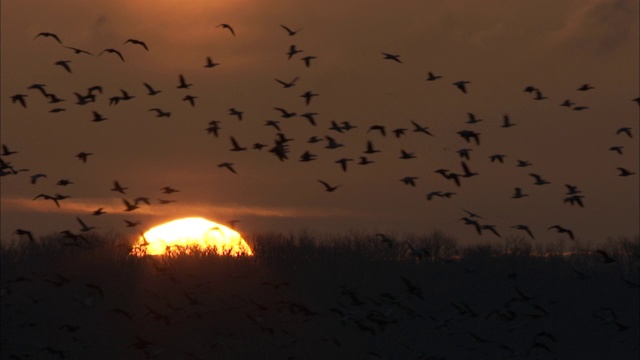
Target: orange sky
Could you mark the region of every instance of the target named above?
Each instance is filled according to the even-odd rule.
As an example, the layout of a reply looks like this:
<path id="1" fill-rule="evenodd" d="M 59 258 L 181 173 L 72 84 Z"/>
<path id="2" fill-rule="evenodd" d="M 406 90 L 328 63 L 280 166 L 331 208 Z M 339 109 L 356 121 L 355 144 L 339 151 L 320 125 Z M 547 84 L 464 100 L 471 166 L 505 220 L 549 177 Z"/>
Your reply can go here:
<path id="1" fill-rule="evenodd" d="M 76 215 L 100 230 L 135 231 L 124 227 L 123 219 L 143 221 L 145 228 L 181 216 L 201 216 L 220 222 L 239 218 L 238 230 L 248 232 L 310 230 L 321 234 L 352 231 L 428 233 L 437 228 L 467 243 L 495 239 L 488 231 L 480 237 L 460 220 L 468 209 L 484 217 L 480 223 L 495 225 L 503 237 L 523 235 L 511 225 L 528 224 L 540 242 L 556 242 L 560 235 L 546 229 L 556 223 L 573 230 L 582 243 L 601 241 L 609 237 L 638 235 L 638 175 L 619 177 L 617 166 L 638 173 L 638 94 L 638 1 L 577 0 L 573 1 L 408 1 L 392 6 L 383 1 L 276 2 L 146 1 L 30 1 L 1 3 L 1 142 L 17 153 L 1 159 L 27 171 L 1 177 L 2 239 L 15 239 L 15 228 L 29 229 L 38 235 L 79 228 Z M 463 179 L 461 188 L 433 171 L 442 168 L 461 173 L 460 148 L 472 148 L 468 166 L 480 175 Z M 273 146 L 276 130 L 263 124 L 276 119 L 290 141 L 289 159 L 281 162 L 267 150 Z M 64 44 L 97 54 L 108 47 L 120 50 L 126 61 L 106 52 L 100 56 L 77 55 L 51 38 L 35 36 L 41 32 L 56 33 Z M 97 84 L 105 88 L 94 104 L 76 105 L 74 94 Z M 564 204 L 566 184 L 578 185 L 586 207 Z M 126 213 L 121 199 L 141 196 L 149 197 L 154 204 Z M 302 117 L 282 118 L 274 106 L 299 113 L 318 112 L 316 128 Z M 332 136 L 345 146 L 332 150 L 306 141 L 312 136 Z M 36 90 L 26 88 L 35 83 L 46 84 L 46 90 L 67 101 L 52 105 Z M 357 163 L 369 139 L 382 152 L 366 156 L 375 163 L 364 166 Z M 469 129 L 481 134 L 481 145 L 467 144 L 456 132 Z M 359 127 L 343 134 L 329 129 L 331 121 L 348 121 Z M 73 196 L 56 204 L 34 196 L 57 193 Z M 110 106 L 108 98 L 119 95 L 122 88 L 136 97 Z M 220 138 L 208 135 L 205 130 L 211 120 L 221 121 Z M 549 98 L 537 101 L 522 89 L 531 84 Z M 434 136 L 412 132 L 411 120 L 428 127 Z M 452 198 L 425 199 L 431 191 L 456 192 Z M 129 188 L 126 196 L 110 191 L 115 179 Z M 10 101 L 14 94 L 27 94 L 27 109 Z M 589 109 L 581 111 L 559 106 L 566 98 Z M 466 96 L 451 84 L 459 80 L 471 81 Z M 550 180 L 550 185 L 535 186 L 529 172 Z M 318 94 L 307 107 L 300 95 L 308 90 Z M 230 152 L 232 135 L 248 151 Z M 177 88 L 180 73 L 194 86 L 187 90 Z M 171 118 L 156 118 L 150 107 L 172 112 Z M 297 160 L 307 150 L 318 156 L 308 164 Z M 147 96 L 144 81 L 163 91 L 155 96 Z M 234 162 L 238 175 L 216 166 L 223 162 Z M 85 165 L 74 156 L 81 151 L 94 153 Z M 343 157 L 353 159 L 345 173 L 335 161 Z M 343 186 L 329 194 L 317 180 Z M 245 111 L 241 122 L 227 113 L 231 107 Z M 404 176 L 417 176 L 416 188 L 400 183 Z M 503 114 L 509 114 L 516 127 L 501 128 Z M 520 187 L 529 197 L 512 200 L 513 188 Z M 286 53 L 293 44 L 304 51 L 288 60 Z M 289 81 L 299 76 L 295 86 L 283 88 L 274 78 Z M 131 38 L 145 41 L 150 51 L 124 41 Z M 504 165 L 488 160 L 492 154 L 506 154 Z M 382 52 L 400 55 L 401 63 L 383 59 Z M 415 153 L 416 159 L 400 160 L 400 149 Z M 70 59 L 71 74 L 53 63 Z M 180 100 L 186 95 L 197 96 L 195 108 Z M 385 125 L 388 135 L 368 130 L 371 125 Z M 167 196 L 159 190 L 166 185 L 182 190 Z M 394 138 L 392 129 L 409 128 L 405 137 Z M 466 124 L 469 112 L 484 120 L 477 124 Z M 621 127 L 630 127 L 634 138 L 615 133 Z M 308 69 L 300 58 L 308 55 L 317 56 Z M 214 68 L 204 68 L 206 56 L 221 64 Z M 48 174 L 32 186 L 29 177 L 36 173 Z M 290 37 L 280 24 L 302 30 Z M 97 218 L 90 213 L 101 206 L 109 212 Z M 64 188 L 55 184 L 62 177 L 75 183 Z M 516 167 L 516 159 L 531 161 L 531 167 Z M 622 156 L 608 150 L 610 146 L 624 146 Z M 435 81 L 425 81 L 429 71 L 443 77 Z M 596 87 L 591 91 L 576 91 L 585 82 Z M 109 119 L 91 122 L 95 110 Z M 270 145 L 259 151 L 250 148 L 256 142 Z M 230 23 L 237 36 L 217 24 Z M 173 204 L 159 205 L 157 199 L 178 200 Z M 67 111 L 49 113 L 57 105 Z"/>

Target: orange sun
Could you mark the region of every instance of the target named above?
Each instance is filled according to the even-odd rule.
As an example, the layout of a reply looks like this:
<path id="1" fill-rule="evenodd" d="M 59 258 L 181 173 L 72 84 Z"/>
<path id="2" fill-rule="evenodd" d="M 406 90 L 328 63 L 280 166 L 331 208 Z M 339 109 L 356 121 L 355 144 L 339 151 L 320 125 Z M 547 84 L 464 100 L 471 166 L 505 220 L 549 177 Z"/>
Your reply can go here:
<path id="1" fill-rule="evenodd" d="M 168 222 L 150 229 L 141 236 L 131 252 L 132 255 L 140 256 L 149 255 L 162 255 L 174 253 L 189 253 L 193 250 L 212 251 L 220 255 L 242 256 L 240 255 L 253 256 L 252 250 L 238 232 L 227 227 L 202 218 L 185 218 Z"/>

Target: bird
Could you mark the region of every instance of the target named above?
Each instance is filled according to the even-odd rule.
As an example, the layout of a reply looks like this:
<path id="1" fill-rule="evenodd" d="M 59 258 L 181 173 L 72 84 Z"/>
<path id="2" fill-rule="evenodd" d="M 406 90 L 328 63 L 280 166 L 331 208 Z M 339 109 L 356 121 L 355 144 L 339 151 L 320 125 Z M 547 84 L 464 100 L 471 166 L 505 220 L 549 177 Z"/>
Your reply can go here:
<path id="1" fill-rule="evenodd" d="M 94 110 L 93 112 L 92 110 L 93 118 L 91 121 L 95 122 L 99 122 L 104 121 L 109 119 L 105 117 L 96 111 Z"/>
<path id="2" fill-rule="evenodd" d="M 469 143 L 473 139 L 476 143 L 476 145 L 480 145 L 480 140 L 479 135 L 481 134 L 470 130 L 462 130 L 457 132 L 465 141 Z"/>
<path id="3" fill-rule="evenodd" d="M 302 30 L 302 28 L 296 30 L 292 30 L 292 29 L 282 24 L 279 25 L 287 32 L 289 36 L 293 36 L 297 34 L 298 32 Z"/>
<path id="4" fill-rule="evenodd" d="M 233 168 L 234 164 L 229 162 L 224 162 L 217 165 L 220 168 L 225 168 L 229 170 L 231 172 L 235 174 L 237 174 L 237 173 L 234 167 Z"/>
<path id="5" fill-rule="evenodd" d="M 632 138 L 633 137 L 631 132 L 631 128 L 627 127 L 620 127 L 616 132 L 617 135 L 621 134 L 625 134 L 630 138 Z"/>
<path id="6" fill-rule="evenodd" d="M 283 81 L 277 78 L 274 79 L 284 87 L 282 88 L 289 88 L 294 86 L 296 81 L 300 78 L 299 77 L 295 77 L 294 79 L 288 82 Z"/>
<path id="7" fill-rule="evenodd" d="M 68 46 L 64 46 L 64 47 L 73 51 L 74 51 L 75 54 L 85 54 L 93 56 L 93 54 L 92 53 L 85 50 L 80 49 L 73 47 Z"/>
<path id="8" fill-rule="evenodd" d="M 156 113 L 156 117 L 169 117 L 171 116 L 171 112 L 165 111 L 159 108 L 152 108 L 147 111 L 155 111 Z"/>
<path id="9" fill-rule="evenodd" d="M 282 118 L 288 118 L 295 117 L 297 114 L 294 112 L 290 112 L 282 108 L 278 107 L 274 107 L 274 109 L 280 112 Z"/>
<path id="10" fill-rule="evenodd" d="M 150 96 L 153 96 L 158 94 L 163 91 L 159 90 L 154 89 L 150 84 L 149 84 L 145 82 L 142 84 L 147 88 L 148 92 L 146 93 Z"/>
<path id="11" fill-rule="evenodd" d="M 473 212 L 465 209 L 460 209 L 462 210 L 466 213 L 468 214 L 469 218 L 476 218 L 483 219 L 485 218 L 481 216 L 476 213 Z"/>
<path id="12" fill-rule="evenodd" d="M 59 37 L 59 36 L 53 33 L 49 32 L 40 32 L 35 36 L 34 40 L 41 36 L 44 37 L 49 37 L 54 39 L 60 44 L 62 44 L 62 42 Z"/>
<path id="13" fill-rule="evenodd" d="M 526 194 L 523 193 L 521 188 L 517 187 L 514 188 L 514 193 L 512 197 L 512 198 L 517 199 L 522 198 L 530 195 Z"/>
<path id="14" fill-rule="evenodd" d="M 383 137 L 386 136 L 386 131 L 385 126 L 381 125 L 374 125 L 370 126 L 367 132 L 368 133 L 372 131 L 379 131 L 380 133 Z"/>
<path id="15" fill-rule="evenodd" d="M 314 56 L 310 55 L 308 56 L 302 57 L 301 59 L 304 63 L 307 68 L 311 66 L 311 61 L 318 58 L 316 57 L 318 56 Z"/>
<path id="16" fill-rule="evenodd" d="M 126 194 L 125 192 L 128 188 L 121 186 L 119 182 L 118 181 L 114 181 L 114 185 L 111 191 L 115 191 L 120 193 L 122 194 Z"/>
<path id="17" fill-rule="evenodd" d="M 466 81 L 462 80 L 461 81 L 457 81 L 452 84 L 453 85 L 455 86 L 461 91 L 465 94 L 467 94 L 467 90 L 466 85 L 470 83 L 470 81 Z"/>
<path id="18" fill-rule="evenodd" d="M 67 179 L 59 179 L 61 180 L 57 181 L 56 185 L 63 186 L 67 186 L 73 184 L 74 184 L 71 180 Z"/>
<path id="19" fill-rule="evenodd" d="M 439 79 L 443 77 L 442 76 L 433 74 L 432 72 L 428 72 L 428 77 L 427 75 L 426 81 L 434 81 Z"/>
<path id="20" fill-rule="evenodd" d="M 324 185 L 325 189 L 325 191 L 329 192 L 333 192 L 338 189 L 341 185 L 337 185 L 335 186 L 329 185 L 327 182 L 320 180 L 317 181 Z"/>
<path id="21" fill-rule="evenodd" d="M 614 151 L 621 155 L 623 154 L 623 146 L 613 146 L 609 148 L 610 151 Z"/>
<path id="22" fill-rule="evenodd" d="M 35 200 L 39 198 L 42 198 L 46 200 L 51 200 L 55 203 L 58 208 L 60 208 L 60 205 L 58 201 L 59 199 L 56 197 L 44 194 L 39 194 L 32 200 Z"/>
<path id="23" fill-rule="evenodd" d="M 101 207 L 97 209 L 92 212 L 92 215 L 97 216 L 98 216 L 102 215 L 106 213 L 102 207 Z"/>
<path id="24" fill-rule="evenodd" d="M 129 43 L 138 45 L 142 46 L 145 50 L 149 51 L 149 50 L 145 42 L 140 40 L 134 39 L 128 39 L 122 44 L 126 44 Z"/>
<path id="25" fill-rule="evenodd" d="M 548 230 L 555 229 L 559 233 L 565 233 L 569 236 L 571 240 L 574 240 L 574 234 L 572 230 L 565 228 L 559 225 L 553 225 L 548 228 Z"/>
<path id="26" fill-rule="evenodd" d="M 199 98 L 196 96 L 191 95 L 187 95 L 181 100 L 189 102 L 192 107 L 196 106 L 195 105 L 195 99 Z"/>
<path id="27" fill-rule="evenodd" d="M 234 108 L 230 108 L 229 110 L 228 108 L 228 113 L 233 116 L 236 116 L 240 122 L 243 118 L 243 112 L 238 110 Z"/>
<path id="28" fill-rule="evenodd" d="M 511 227 L 516 229 L 525 231 L 531 238 L 535 240 L 535 238 L 532 232 L 529 227 L 530 226 L 519 224 L 517 225 L 515 225 L 511 226 Z"/>
<path id="29" fill-rule="evenodd" d="M 211 57 L 207 56 L 206 59 L 206 64 L 203 66 L 206 68 L 212 68 L 216 66 L 220 65 L 220 64 L 213 61 Z"/>
<path id="30" fill-rule="evenodd" d="M 36 184 L 37 180 L 41 178 L 45 178 L 48 176 L 45 174 L 41 173 L 37 173 L 35 174 L 30 176 L 31 182 L 31 184 Z"/>
<path id="31" fill-rule="evenodd" d="M 118 50 L 111 48 L 107 48 L 100 52 L 98 55 L 99 56 L 106 52 L 109 53 L 117 55 L 123 62 L 125 61 L 123 56 L 122 55 Z"/>
<path id="32" fill-rule="evenodd" d="M 616 261 L 609 255 L 609 254 L 604 251 L 600 249 L 598 249 L 595 251 L 603 257 L 603 263 L 612 263 Z"/>
<path id="33" fill-rule="evenodd" d="M 230 136 L 230 140 L 232 144 L 232 149 L 231 147 L 230 151 L 244 151 L 248 149 L 245 147 L 241 147 L 235 138 L 236 137 Z"/>
<path id="34" fill-rule="evenodd" d="M 496 229 L 496 227 L 495 225 L 491 225 L 485 224 L 480 226 L 481 230 L 488 230 L 492 232 L 495 235 L 500 238 L 501 238 L 501 236 Z"/>
<path id="35" fill-rule="evenodd" d="M 315 120 L 315 116 L 319 114 L 318 113 L 312 112 L 307 112 L 299 115 L 300 117 L 304 117 L 305 118 L 309 121 L 311 125 L 316 126 L 317 126 L 317 124 Z"/>
<path id="36" fill-rule="evenodd" d="M 566 195 L 573 195 L 578 194 L 583 192 L 577 188 L 579 187 L 569 184 L 565 184 L 565 186 L 567 189 Z"/>
<path id="37" fill-rule="evenodd" d="M 225 29 L 228 29 L 233 36 L 236 36 L 235 32 L 233 28 L 233 27 L 226 23 L 222 23 L 216 26 L 217 27 Z"/>
<path id="38" fill-rule="evenodd" d="M 89 156 L 93 155 L 93 153 L 83 152 L 81 152 L 77 154 L 76 157 L 84 163 L 86 163 Z"/>
<path id="39" fill-rule="evenodd" d="M 494 154 L 489 157 L 491 161 L 492 162 L 499 161 L 497 162 L 504 163 L 504 159 L 506 156 L 507 155 L 499 154 Z"/>
<path id="40" fill-rule="evenodd" d="M 468 115 L 468 119 L 466 123 L 473 124 L 483 121 L 483 119 L 480 119 L 475 116 L 475 114 L 468 112 L 467 115 Z"/>
<path id="41" fill-rule="evenodd" d="M 349 158 L 342 158 L 336 161 L 335 162 L 341 165 L 342 170 L 345 172 L 347 171 L 347 164 L 349 161 L 353 161 L 353 159 Z"/>
<path id="42" fill-rule="evenodd" d="M 414 187 L 416 186 L 415 180 L 419 179 L 417 178 L 419 177 L 411 176 L 406 176 L 399 180 L 402 182 L 406 185 L 408 185 Z"/>
<path id="43" fill-rule="evenodd" d="M 621 167 L 617 167 L 617 169 L 619 172 L 618 176 L 625 177 L 630 176 L 635 174 L 635 172 L 632 172 L 628 170 L 625 168 Z"/>
<path id="44" fill-rule="evenodd" d="M 431 132 L 429 132 L 428 127 L 423 126 L 419 124 L 412 120 L 410 122 L 412 123 L 414 127 L 413 132 L 419 132 L 424 133 L 428 135 L 433 136 Z"/>
<path id="45" fill-rule="evenodd" d="M 303 50 L 299 50 L 296 46 L 297 45 L 290 45 L 289 50 L 286 54 L 287 55 L 289 60 L 298 53 L 303 52 Z"/>
<path id="46" fill-rule="evenodd" d="M 25 98 L 29 95 L 23 94 L 17 94 L 10 97 L 12 101 L 12 103 L 18 103 L 24 108 L 28 107 L 27 106 Z"/>
<path id="47" fill-rule="evenodd" d="M 572 108 L 574 104 L 575 106 L 575 103 L 568 99 L 566 100 L 560 104 L 560 106 L 567 107 L 571 108 L 571 106 Z"/>
<path id="48" fill-rule="evenodd" d="M 530 166 L 533 164 L 528 161 L 524 160 L 517 160 L 517 165 L 515 166 L 521 167 L 525 167 Z"/>
<path id="49" fill-rule="evenodd" d="M 164 194 L 170 194 L 181 191 L 168 186 L 166 186 L 160 189 Z"/>
<path id="50" fill-rule="evenodd" d="M 543 100 L 548 98 L 544 96 L 543 95 L 539 90 L 538 90 L 536 90 L 535 93 L 536 94 L 534 98 L 534 100 Z"/>
<path id="51" fill-rule="evenodd" d="M 399 59 L 400 55 L 396 55 L 383 52 L 382 52 L 384 59 L 391 60 L 400 63 L 402 63 L 403 62 Z"/>
<path id="52" fill-rule="evenodd" d="M 540 175 L 533 173 L 528 174 L 535 179 L 534 185 L 543 185 L 550 184 L 549 180 L 543 179 Z"/>
<path id="53" fill-rule="evenodd" d="M 134 201 L 134 204 L 131 204 L 128 200 L 123 198 L 122 201 L 125 206 L 125 210 L 123 211 L 133 211 L 139 208 L 139 206 Z"/>
<path id="54" fill-rule="evenodd" d="M 586 91 L 594 89 L 594 87 L 589 84 L 583 84 L 576 90 L 581 91 Z"/>
<path id="55" fill-rule="evenodd" d="M 372 141 L 367 141 L 366 148 L 367 149 L 363 152 L 366 154 L 372 154 L 380 152 L 380 150 L 378 150 L 374 149 L 374 147 Z"/>
<path id="56" fill-rule="evenodd" d="M 138 226 L 142 224 L 141 221 L 132 221 L 124 219 L 123 220 L 127 225 L 125 226 L 130 227 L 134 227 Z"/>
<path id="57" fill-rule="evenodd" d="M 27 236 L 27 237 L 31 243 L 34 243 L 35 241 L 34 237 L 31 231 L 19 228 L 15 230 L 15 234 L 19 235 L 19 236 L 23 235 Z"/>
<path id="58" fill-rule="evenodd" d="M 307 105 L 308 106 L 311 102 L 312 98 L 319 95 L 320 94 L 314 93 L 311 91 L 307 91 L 301 95 L 299 96 L 302 97 L 305 99 L 305 105 Z"/>
<path id="59" fill-rule="evenodd" d="M 415 159 L 416 157 L 413 152 L 408 152 L 402 149 L 400 150 L 402 155 L 398 158 L 403 159 Z"/>
<path id="60" fill-rule="evenodd" d="M 576 204 L 580 206 L 580 207 L 584 207 L 584 204 L 582 200 L 585 197 L 581 195 L 570 195 L 572 196 L 565 197 L 563 201 L 565 203 L 569 203 L 570 205 L 574 205 Z"/>
<path id="61" fill-rule="evenodd" d="M 96 228 L 93 226 L 88 226 L 79 218 L 81 217 L 76 217 L 77 221 L 80 223 L 81 227 L 80 231 L 83 232 L 87 232 L 94 229 Z"/>
<path id="62" fill-rule="evenodd" d="M 2 153 L 0 153 L 1 156 L 10 156 L 10 155 L 18 153 L 17 151 L 11 151 L 7 146 L 3 144 L 2 147 Z"/>
<path id="63" fill-rule="evenodd" d="M 500 126 L 503 128 L 508 128 L 516 125 L 516 124 L 511 122 L 510 119 L 509 115 L 505 114 L 504 116 L 503 114 L 503 124 Z"/>
<path id="64" fill-rule="evenodd" d="M 177 87 L 177 88 L 182 89 L 188 89 L 194 84 L 190 84 L 186 82 L 185 78 L 181 73 L 179 76 L 179 84 Z"/>

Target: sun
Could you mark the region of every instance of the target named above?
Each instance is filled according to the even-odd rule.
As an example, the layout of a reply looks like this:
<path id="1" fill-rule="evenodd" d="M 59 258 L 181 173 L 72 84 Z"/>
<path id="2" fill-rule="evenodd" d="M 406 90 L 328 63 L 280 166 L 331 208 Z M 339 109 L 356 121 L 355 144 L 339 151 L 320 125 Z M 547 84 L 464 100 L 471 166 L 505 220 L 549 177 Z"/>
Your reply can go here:
<path id="1" fill-rule="evenodd" d="M 220 255 L 243 256 L 253 256 L 253 251 L 237 231 L 203 218 L 193 217 L 174 220 L 152 228 L 142 235 L 130 254 L 138 256 L 151 255 L 170 255 L 174 253 L 189 253 L 195 250 L 204 251 L 212 251 Z"/>

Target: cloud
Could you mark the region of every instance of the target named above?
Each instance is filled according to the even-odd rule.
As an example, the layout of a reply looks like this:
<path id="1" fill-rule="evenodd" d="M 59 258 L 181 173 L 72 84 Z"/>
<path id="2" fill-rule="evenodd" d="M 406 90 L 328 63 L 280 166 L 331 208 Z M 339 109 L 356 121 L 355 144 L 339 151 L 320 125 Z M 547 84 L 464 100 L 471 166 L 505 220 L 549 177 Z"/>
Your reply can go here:
<path id="1" fill-rule="evenodd" d="M 604 54 L 617 50 L 632 37 L 637 36 L 638 30 L 638 2 L 629 0 L 594 0 L 581 2 L 581 6 L 576 10 L 571 12 L 564 22 L 564 26 L 549 35 L 549 42 L 556 46 L 565 46 L 591 53 Z"/>

